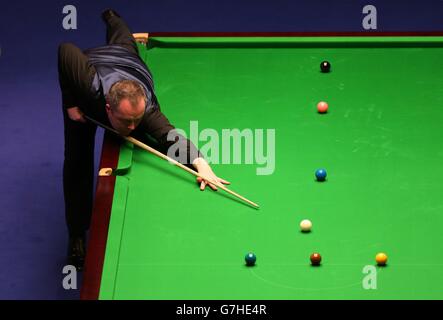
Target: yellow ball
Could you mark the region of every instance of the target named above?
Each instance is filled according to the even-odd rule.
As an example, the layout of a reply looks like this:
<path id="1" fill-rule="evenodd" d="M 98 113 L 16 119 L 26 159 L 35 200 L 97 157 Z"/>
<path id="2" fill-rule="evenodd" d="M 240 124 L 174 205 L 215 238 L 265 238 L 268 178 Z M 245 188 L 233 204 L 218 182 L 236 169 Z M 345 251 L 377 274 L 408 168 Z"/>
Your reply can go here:
<path id="1" fill-rule="evenodd" d="M 378 253 L 376 256 L 376 261 L 379 266 L 383 266 L 386 265 L 388 258 L 388 256 L 384 253 Z"/>

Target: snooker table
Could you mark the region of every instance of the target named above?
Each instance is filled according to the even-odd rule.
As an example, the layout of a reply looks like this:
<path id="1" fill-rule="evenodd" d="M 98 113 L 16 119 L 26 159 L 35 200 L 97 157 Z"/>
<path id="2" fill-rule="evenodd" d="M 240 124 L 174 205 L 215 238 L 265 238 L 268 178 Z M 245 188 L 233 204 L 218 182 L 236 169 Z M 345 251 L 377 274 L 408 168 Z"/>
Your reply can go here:
<path id="1" fill-rule="evenodd" d="M 198 133 L 209 128 L 221 137 L 224 129 L 275 130 L 275 150 L 265 164 L 257 157 L 247 163 L 246 147 L 242 145 L 241 161 L 216 161 L 210 165 L 217 175 L 232 182 L 230 188 L 260 205 L 258 210 L 220 191 L 199 191 L 194 176 L 106 132 L 102 151 L 101 168 L 112 168 L 112 175 L 99 175 L 81 295 L 83 299 L 360 299 L 443 299 L 443 35 L 386 34 L 371 36 L 340 34 L 323 36 L 301 34 L 151 34 L 145 43 L 138 43 L 140 56 L 146 62 L 154 76 L 156 93 L 163 112 L 175 126 L 191 134 L 190 121 L 198 121 Z M 365 266 L 375 266 L 377 289 L 364 289 Z M 375 254 L 386 251 L 390 259 L 385 267 L 376 266 Z M 308 218 L 314 223 L 311 233 L 301 233 L 298 223 Z M 315 251 L 323 255 L 320 267 L 310 266 L 309 256 Z M 328 173 L 326 182 L 315 182 L 314 171 L 324 167 Z M 247 268 L 243 259 L 248 252 L 256 253 L 257 264 Z M 327 114 L 318 114 L 316 104 L 320 101 L 329 102 Z M 190 137 L 199 149 L 206 143 L 205 137 L 195 135 Z M 322 74 L 319 66 L 324 59 L 331 63 L 331 72 Z M 258 175 L 258 168 L 267 166 L 273 169 L 270 174 Z M 218 150 L 234 150 L 232 144 Z"/>

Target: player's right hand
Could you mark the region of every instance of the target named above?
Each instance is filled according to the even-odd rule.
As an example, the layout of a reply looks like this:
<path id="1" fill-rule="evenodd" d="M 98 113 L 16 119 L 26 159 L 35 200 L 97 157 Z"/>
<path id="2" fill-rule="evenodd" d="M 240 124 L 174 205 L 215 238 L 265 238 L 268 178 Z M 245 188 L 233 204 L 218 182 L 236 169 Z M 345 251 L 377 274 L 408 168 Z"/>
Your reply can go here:
<path id="1" fill-rule="evenodd" d="M 74 121 L 79 122 L 85 123 L 87 122 L 82 111 L 77 107 L 71 107 L 73 108 L 68 108 L 67 111 L 69 118 Z"/>

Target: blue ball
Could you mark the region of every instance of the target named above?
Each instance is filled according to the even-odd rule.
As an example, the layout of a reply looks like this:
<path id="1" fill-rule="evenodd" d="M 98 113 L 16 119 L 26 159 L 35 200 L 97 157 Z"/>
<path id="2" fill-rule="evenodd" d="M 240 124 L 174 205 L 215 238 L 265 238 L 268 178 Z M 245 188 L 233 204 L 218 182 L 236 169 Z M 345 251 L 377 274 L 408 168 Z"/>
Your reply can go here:
<path id="1" fill-rule="evenodd" d="M 255 254 L 251 253 L 248 253 L 245 257 L 245 261 L 247 266 L 252 266 L 254 265 L 256 261 L 256 257 Z"/>
<path id="2" fill-rule="evenodd" d="M 315 175 L 317 179 L 317 181 L 325 181 L 327 174 L 325 169 L 318 169 L 317 171 L 316 169 Z"/>

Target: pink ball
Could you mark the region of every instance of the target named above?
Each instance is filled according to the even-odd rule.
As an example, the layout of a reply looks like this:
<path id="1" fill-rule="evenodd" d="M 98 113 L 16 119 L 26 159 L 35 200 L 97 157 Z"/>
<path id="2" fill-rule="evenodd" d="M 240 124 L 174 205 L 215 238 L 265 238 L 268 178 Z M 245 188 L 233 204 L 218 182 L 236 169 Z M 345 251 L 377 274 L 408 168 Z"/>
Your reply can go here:
<path id="1" fill-rule="evenodd" d="M 328 109 L 328 104 L 325 102 L 322 101 L 317 104 L 317 109 L 319 113 L 326 113 Z"/>

